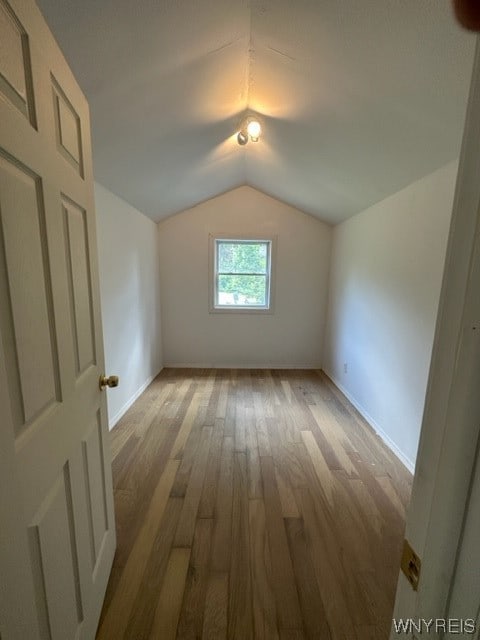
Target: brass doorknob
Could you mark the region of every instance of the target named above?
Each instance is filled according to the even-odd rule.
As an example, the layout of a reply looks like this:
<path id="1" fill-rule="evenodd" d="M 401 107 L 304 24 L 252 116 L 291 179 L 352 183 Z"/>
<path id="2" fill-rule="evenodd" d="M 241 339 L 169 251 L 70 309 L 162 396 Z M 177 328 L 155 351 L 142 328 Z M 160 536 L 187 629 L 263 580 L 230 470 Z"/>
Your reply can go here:
<path id="1" fill-rule="evenodd" d="M 107 387 L 112 388 L 119 386 L 119 377 L 114 375 L 108 377 L 104 375 L 101 375 L 99 381 L 99 387 L 101 391 Z"/>

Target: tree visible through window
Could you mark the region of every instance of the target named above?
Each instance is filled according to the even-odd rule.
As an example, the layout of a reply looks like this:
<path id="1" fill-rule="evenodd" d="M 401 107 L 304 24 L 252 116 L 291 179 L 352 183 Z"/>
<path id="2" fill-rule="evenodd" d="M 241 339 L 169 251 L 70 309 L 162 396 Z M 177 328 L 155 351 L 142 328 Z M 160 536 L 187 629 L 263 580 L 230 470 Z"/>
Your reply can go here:
<path id="1" fill-rule="evenodd" d="M 246 308 L 269 309 L 270 303 L 271 240 L 249 240 L 215 239 L 215 289 L 214 304 L 215 308 L 242 307 Z"/>

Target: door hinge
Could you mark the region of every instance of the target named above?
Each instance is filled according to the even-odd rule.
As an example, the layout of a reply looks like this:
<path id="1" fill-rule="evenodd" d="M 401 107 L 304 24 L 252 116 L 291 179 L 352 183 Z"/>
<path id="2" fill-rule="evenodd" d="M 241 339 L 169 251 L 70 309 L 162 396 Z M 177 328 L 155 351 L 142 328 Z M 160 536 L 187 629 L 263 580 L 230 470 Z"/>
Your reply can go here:
<path id="1" fill-rule="evenodd" d="M 404 540 L 401 564 L 401 569 L 414 590 L 417 591 L 421 570 L 421 560 L 412 548 L 407 540 Z"/>

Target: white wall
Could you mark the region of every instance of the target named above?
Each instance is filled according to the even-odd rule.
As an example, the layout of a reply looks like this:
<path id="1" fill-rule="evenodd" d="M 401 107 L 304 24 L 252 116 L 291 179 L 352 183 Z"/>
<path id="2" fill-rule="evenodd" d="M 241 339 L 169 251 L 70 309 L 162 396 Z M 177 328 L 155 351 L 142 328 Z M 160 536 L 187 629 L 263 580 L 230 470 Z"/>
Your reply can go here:
<path id="1" fill-rule="evenodd" d="M 280 367 L 319 367 L 321 363 L 330 252 L 331 228 L 318 220 L 249 187 L 243 186 L 176 215 L 159 224 L 160 270 L 161 276 L 164 365 Z M 248 234 L 277 235 L 275 307 L 273 314 L 209 314 L 209 281 L 208 262 L 209 234 L 227 233 L 233 237 Z"/>
<path id="2" fill-rule="evenodd" d="M 334 228 L 333 238 L 328 318 L 325 346 L 324 369 L 367 419 L 387 441 L 411 470 L 414 466 L 421 424 L 452 206 L 457 167 L 457 162 L 453 162 Z"/>
<path id="3" fill-rule="evenodd" d="M 162 367 L 160 316 L 160 291 L 157 234 L 157 225 L 148 218 L 99 184 L 95 184 L 101 296 L 106 368 L 107 375 L 116 374 L 120 376 L 120 387 L 107 391 L 110 428 L 114 425 Z"/>

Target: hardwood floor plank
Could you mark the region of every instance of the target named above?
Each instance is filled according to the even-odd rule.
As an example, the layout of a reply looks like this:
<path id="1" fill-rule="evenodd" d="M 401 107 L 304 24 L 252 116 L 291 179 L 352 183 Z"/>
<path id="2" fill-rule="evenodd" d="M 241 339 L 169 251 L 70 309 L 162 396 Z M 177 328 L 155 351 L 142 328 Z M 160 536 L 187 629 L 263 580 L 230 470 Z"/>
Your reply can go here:
<path id="1" fill-rule="evenodd" d="M 136 455 L 130 462 L 128 468 L 114 491 L 114 496 L 117 491 L 131 492 L 132 498 L 131 509 L 116 512 L 116 521 L 122 531 L 122 545 L 118 546 L 114 561 L 117 566 L 124 566 L 148 512 L 150 502 L 160 477 L 164 470 L 175 435 L 175 431 L 168 425 L 164 425 L 163 430 L 165 431 L 159 438 L 144 440 Z M 144 448 L 149 447 L 149 452 L 144 454 Z"/>
<path id="2" fill-rule="evenodd" d="M 387 494 L 382 486 L 378 482 L 374 473 L 369 466 L 364 461 L 357 459 L 353 459 L 354 463 L 357 469 L 360 478 L 365 485 L 379 511 L 386 516 L 387 523 L 386 524 L 387 527 L 396 531 L 403 531 L 405 522 L 398 510 L 392 502 L 391 497 Z"/>
<path id="3" fill-rule="evenodd" d="M 261 462 L 262 475 L 263 481 L 266 518 L 266 526 L 272 563 L 272 582 L 276 603 L 280 628 L 303 630 L 303 625 L 297 590 L 286 535 L 280 500 L 276 483 L 274 467 L 272 458 L 262 457 Z"/>
<path id="4" fill-rule="evenodd" d="M 281 380 L 281 385 L 283 389 L 287 403 L 292 404 L 293 402 L 293 394 L 292 389 L 288 380 Z"/>
<path id="5" fill-rule="evenodd" d="M 247 475 L 246 453 L 234 452 L 233 482 L 231 562 L 230 566 L 228 640 L 240 640 L 253 637 L 252 597 L 250 567 L 249 521 Z"/>
<path id="6" fill-rule="evenodd" d="M 202 637 L 206 640 L 227 640 L 227 635 L 228 615 L 227 617 L 228 603 L 229 579 L 228 573 L 221 573 L 213 572 L 209 575 L 205 605 L 203 631 Z"/>
<path id="7" fill-rule="evenodd" d="M 268 432 L 268 430 L 265 418 L 261 417 L 256 419 L 256 427 L 258 447 L 260 456 L 271 456 L 272 454 Z"/>
<path id="8" fill-rule="evenodd" d="M 362 460 L 370 466 L 373 475 L 389 475 L 395 479 L 397 487 L 403 487 L 404 495 L 408 503 L 411 489 L 411 474 L 384 443 L 371 427 L 366 422 L 356 409 L 324 373 L 320 372 L 321 388 L 325 394 L 325 401 L 332 414 L 337 417 L 339 425 L 347 435 L 353 446 L 353 450 L 358 452 Z"/>
<path id="9" fill-rule="evenodd" d="M 236 384 L 234 374 L 232 370 L 232 379 L 229 383 L 224 426 L 224 430 L 225 436 L 235 436 L 236 418 Z"/>
<path id="10" fill-rule="evenodd" d="M 202 635 L 205 604 L 210 559 L 213 528 L 213 519 L 198 519 L 196 524 L 189 569 L 187 576 L 181 611 L 178 625 L 177 640 L 194 640 Z"/>
<path id="11" fill-rule="evenodd" d="M 105 617 L 109 609 L 114 596 L 121 578 L 122 568 L 114 566 L 113 565 L 110 575 L 103 604 L 103 606 L 99 621 L 98 628 L 100 629 L 103 623 Z"/>
<path id="12" fill-rule="evenodd" d="M 334 509 L 326 512 L 324 502 L 319 494 L 311 493 L 324 552 L 329 558 L 330 564 L 336 576 L 342 576 L 336 580 L 341 583 L 350 616 L 354 624 L 369 624 L 374 622 L 374 613 L 368 595 L 360 586 L 359 572 L 370 564 L 372 560 L 370 556 L 370 546 L 357 543 L 352 544 L 353 533 L 358 526 L 359 537 L 363 536 L 361 520 L 351 516 L 353 510 L 344 491 L 337 491 Z M 340 512 L 341 518 L 337 517 Z"/>
<path id="13" fill-rule="evenodd" d="M 383 518 L 381 513 L 361 479 L 350 479 L 349 483 L 353 492 L 355 495 L 361 510 L 370 526 L 376 534 L 381 535 L 386 520 Z"/>
<path id="14" fill-rule="evenodd" d="M 219 478 L 219 486 L 217 492 L 217 500 L 215 514 L 215 522 L 213 543 L 212 564 L 212 570 L 219 572 L 224 572 L 228 573 L 230 569 L 230 564 L 232 541 L 232 515 L 233 493 L 233 447 L 234 445 L 232 437 L 224 437 L 221 459 L 221 464 Z"/>
<path id="15" fill-rule="evenodd" d="M 114 461 L 128 438 L 133 435 L 137 437 L 141 437 L 145 427 L 148 427 L 156 416 L 155 410 L 151 410 L 152 406 L 158 410 L 162 408 L 162 404 L 166 403 L 169 396 L 175 389 L 175 384 L 167 381 L 164 377 L 158 376 L 149 386 L 142 396 L 142 402 L 135 402 L 121 418 L 110 435 L 111 441 L 112 461 Z"/>
<path id="16" fill-rule="evenodd" d="M 159 418 L 159 413 L 162 409 L 167 401 L 175 392 L 175 385 L 167 384 L 162 390 L 153 397 L 150 405 L 146 410 L 142 417 L 143 418 L 134 424 L 134 433 L 138 438 L 142 438 L 155 420 Z"/>
<path id="17" fill-rule="evenodd" d="M 144 490 L 146 476 L 150 474 L 156 462 L 172 424 L 163 422 L 162 426 L 156 426 L 150 429 L 139 442 L 143 444 L 137 448 L 137 453 L 134 458 L 130 457 L 128 461 L 118 473 L 115 486 L 121 488 L 131 490 L 136 492 Z"/>
<path id="18" fill-rule="evenodd" d="M 221 418 L 215 418 L 209 455 L 204 483 L 198 511 L 198 517 L 203 518 L 213 518 L 215 514 L 215 506 L 217 494 L 217 489 L 219 485 L 219 478 L 224 432 L 224 420 Z"/>
<path id="19" fill-rule="evenodd" d="M 200 401 L 200 393 L 195 393 L 182 423 L 178 432 L 178 434 L 171 451 L 170 456 L 173 459 L 178 459 L 183 453 L 184 447 L 194 423 L 199 405 Z"/>
<path id="20" fill-rule="evenodd" d="M 355 627 L 356 633 L 356 640 L 388 640 L 390 633 L 390 624 L 387 625 L 384 624 L 380 625 L 360 625 Z"/>
<path id="21" fill-rule="evenodd" d="M 193 539 L 198 509 L 203 488 L 203 484 L 205 476 L 212 434 L 212 427 L 203 427 L 196 457 L 192 469 L 185 497 L 182 511 L 177 529 L 174 543 L 176 547 L 191 547 Z"/>
<path id="22" fill-rule="evenodd" d="M 405 508 L 401 501 L 400 497 L 393 486 L 391 479 L 387 476 L 377 476 L 375 479 L 382 488 L 385 493 L 396 510 L 403 520 L 405 517 Z"/>
<path id="23" fill-rule="evenodd" d="M 298 443 L 302 442 L 300 424 L 301 426 L 300 414 L 293 405 L 284 404 L 282 407 L 282 425 L 285 432 L 285 441 L 288 443 Z"/>
<path id="24" fill-rule="evenodd" d="M 179 465 L 178 461 L 171 460 L 167 463 L 151 501 L 148 513 L 123 571 L 115 594 L 113 598 L 98 635 L 99 640 L 109 640 L 113 638 L 120 638 L 126 628 L 132 609 L 134 600 L 141 583 L 149 557 L 150 551 L 166 506 L 170 490 Z"/>
<path id="25" fill-rule="evenodd" d="M 221 387 L 219 395 L 218 400 L 215 417 L 221 419 L 225 419 L 227 407 L 228 393 L 229 384 L 228 380 L 223 379 L 221 382 Z"/>
<path id="26" fill-rule="evenodd" d="M 220 393 L 220 389 L 219 385 L 215 383 L 217 375 L 217 371 L 213 370 L 209 376 L 206 383 L 203 395 L 203 401 L 206 405 L 205 409 L 204 426 L 214 426 L 216 415 L 218 402 Z"/>
<path id="27" fill-rule="evenodd" d="M 290 484 L 289 478 L 283 466 L 277 464 L 275 467 L 275 477 L 281 504 L 282 516 L 285 518 L 299 518 L 300 514 L 298 508 L 292 488 Z"/>
<path id="28" fill-rule="evenodd" d="M 305 640 L 305 636 L 302 630 L 295 630 L 283 629 L 285 630 L 280 630 L 280 640 Z"/>
<path id="29" fill-rule="evenodd" d="M 129 463 L 132 458 L 141 439 L 137 435 L 131 434 L 118 452 L 112 463 L 112 478 L 115 487 L 119 482 L 119 480 L 125 468 Z"/>
<path id="30" fill-rule="evenodd" d="M 255 390 L 253 393 L 253 398 L 255 421 L 255 429 L 257 433 L 257 441 L 260 456 L 272 455 L 269 439 L 267 426 L 265 418 L 265 412 L 262 393 Z M 254 388 L 256 389 L 259 383 L 257 383 Z"/>
<path id="31" fill-rule="evenodd" d="M 345 577 L 344 581 L 353 619 L 355 624 L 370 624 L 375 622 L 375 608 L 368 591 L 364 588 L 362 576 L 372 576 L 380 588 L 390 590 L 392 575 L 387 577 L 388 568 L 379 552 L 383 543 L 383 534 L 380 538 L 368 528 L 368 523 L 358 513 L 354 514 L 355 508 L 351 505 L 343 506 L 344 516 L 335 523 L 338 531 L 336 545 L 340 544 L 344 550 L 341 561 Z M 396 567 L 395 579 L 398 578 L 399 561 Z M 354 542 L 353 538 L 356 528 L 358 532 L 358 537 Z M 331 538 L 327 543 L 332 547 L 334 542 Z M 324 529 L 324 537 L 328 537 L 329 533 Z M 350 496 L 344 495 L 348 500 Z"/>
<path id="32" fill-rule="evenodd" d="M 193 396 L 195 389 L 192 378 L 188 376 L 187 372 L 185 372 L 185 377 L 177 381 L 175 385 L 175 392 L 171 400 L 165 403 L 163 408 L 164 412 L 164 417 L 167 419 L 175 419 L 181 412 L 183 418 Z M 185 410 L 181 411 L 183 404 L 185 406 Z"/>
<path id="33" fill-rule="evenodd" d="M 250 550 L 253 598 L 254 638 L 261 640 L 272 640 L 279 637 L 278 633 L 276 607 L 272 584 L 272 574 L 270 550 L 266 532 L 266 523 L 265 506 L 263 500 L 255 499 L 249 501 L 249 524 Z"/>
<path id="34" fill-rule="evenodd" d="M 321 405 L 311 405 L 310 409 L 320 430 L 326 439 L 330 444 L 338 460 L 340 467 L 350 476 L 357 476 L 356 468 L 348 455 L 348 441 L 346 437 L 343 437 L 342 431 L 337 421 L 323 404 Z"/>
<path id="35" fill-rule="evenodd" d="M 274 383 L 271 372 L 266 370 L 265 377 L 263 387 L 263 392 L 262 390 L 264 405 L 264 414 L 266 418 L 275 418 L 275 408 L 279 403 L 276 395 Z"/>
<path id="36" fill-rule="evenodd" d="M 136 492 L 130 490 L 118 489 L 115 492 L 115 515 L 117 539 L 121 540 L 122 542 L 129 537 L 131 528 L 131 515 L 135 508 L 137 497 Z M 124 567 L 127 556 L 117 550 L 115 561 L 115 566 Z M 121 556 L 125 561 L 119 562 L 119 556 Z"/>
<path id="37" fill-rule="evenodd" d="M 237 391 L 236 408 L 236 413 L 234 433 L 235 452 L 246 452 L 246 408 L 241 395 Z"/>
<path id="38" fill-rule="evenodd" d="M 306 488 L 312 485 L 312 482 L 318 484 L 318 478 L 307 450 L 303 442 L 301 443 L 294 443 L 277 450 L 275 455 L 273 456 L 276 466 L 281 468 L 282 474 L 287 477 L 292 488 Z"/>
<path id="39" fill-rule="evenodd" d="M 260 465 L 260 458 L 258 448 L 257 434 L 255 424 L 253 409 L 247 409 L 246 440 L 247 469 L 248 477 L 248 495 L 250 499 L 260 498 L 263 497 L 263 488 Z"/>
<path id="40" fill-rule="evenodd" d="M 385 589 L 384 582 L 385 577 L 381 572 L 373 570 L 358 573 L 360 588 L 363 589 L 369 602 L 374 615 L 373 618 L 376 624 L 382 624 L 386 622 L 390 625 L 391 624 L 395 593 L 391 590 Z"/>
<path id="41" fill-rule="evenodd" d="M 173 548 L 171 552 L 164 581 L 156 609 L 153 623 L 150 635 L 150 640 L 175 640 L 177 633 L 177 628 L 182 602 L 186 579 L 189 563 L 191 550 L 186 548 Z"/>
<path id="42" fill-rule="evenodd" d="M 130 464 L 126 465 L 124 472 L 118 479 L 115 488 L 121 488 L 136 491 L 142 498 L 152 491 L 158 479 L 158 474 L 162 472 L 165 465 L 165 453 L 169 455 L 172 447 L 172 440 L 175 436 L 191 402 L 195 390 L 195 386 L 189 378 L 185 383 L 175 385 L 175 391 L 172 397 L 171 406 L 176 406 L 175 413 L 171 418 L 167 416 L 166 406 L 161 407 L 156 418 L 151 422 L 149 428 L 145 431 L 137 454 Z"/>
<path id="43" fill-rule="evenodd" d="M 304 443 L 312 462 L 320 484 L 323 493 L 332 507 L 334 503 L 334 498 L 333 493 L 334 489 L 333 484 L 333 478 L 330 470 L 311 431 L 302 431 L 302 436 Z"/>
<path id="44" fill-rule="evenodd" d="M 332 636 L 316 579 L 315 572 L 312 565 L 312 559 L 308 549 L 303 520 L 299 518 L 289 518 L 285 520 L 288 540 L 297 584 L 305 631 L 305 637 L 309 640 L 335 640 Z"/>
<path id="45" fill-rule="evenodd" d="M 201 437 L 202 429 L 204 422 L 206 407 L 199 405 L 192 427 L 186 441 L 184 450 L 178 458 L 181 460 L 172 490 L 171 495 L 179 497 L 184 497 L 187 489 L 191 472 Z"/>
<path id="46" fill-rule="evenodd" d="M 149 558 L 132 609 L 135 614 L 130 616 L 123 640 L 148 640 L 153 622 L 156 607 L 162 586 L 176 529 L 183 503 L 183 499 L 169 497 L 164 514 L 150 552 Z"/>
<path id="47" fill-rule="evenodd" d="M 356 497 L 351 488 L 348 476 L 342 471 L 333 471 L 335 494 L 335 526 L 338 532 L 339 540 L 342 544 L 352 571 L 369 571 L 374 565 L 375 544 L 369 542 L 378 542 L 378 538 L 374 535 L 356 500 Z"/>
<path id="48" fill-rule="evenodd" d="M 127 441 L 133 434 L 133 422 L 141 412 L 139 411 L 134 411 L 132 406 L 125 416 L 121 419 L 110 433 L 111 458 L 113 463 Z"/>
<path id="49" fill-rule="evenodd" d="M 344 582 L 344 572 L 338 559 L 339 549 L 335 554 L 337 558 L 331 556 L 320 527 L 313 500 L 308 489 L 299 489 L 297 492 L 307 535 L 309 553 L 311 558 L 323 604 L 332 636 L 336 640 L 348 640 L 355 637 L 354 625 Z"/>

